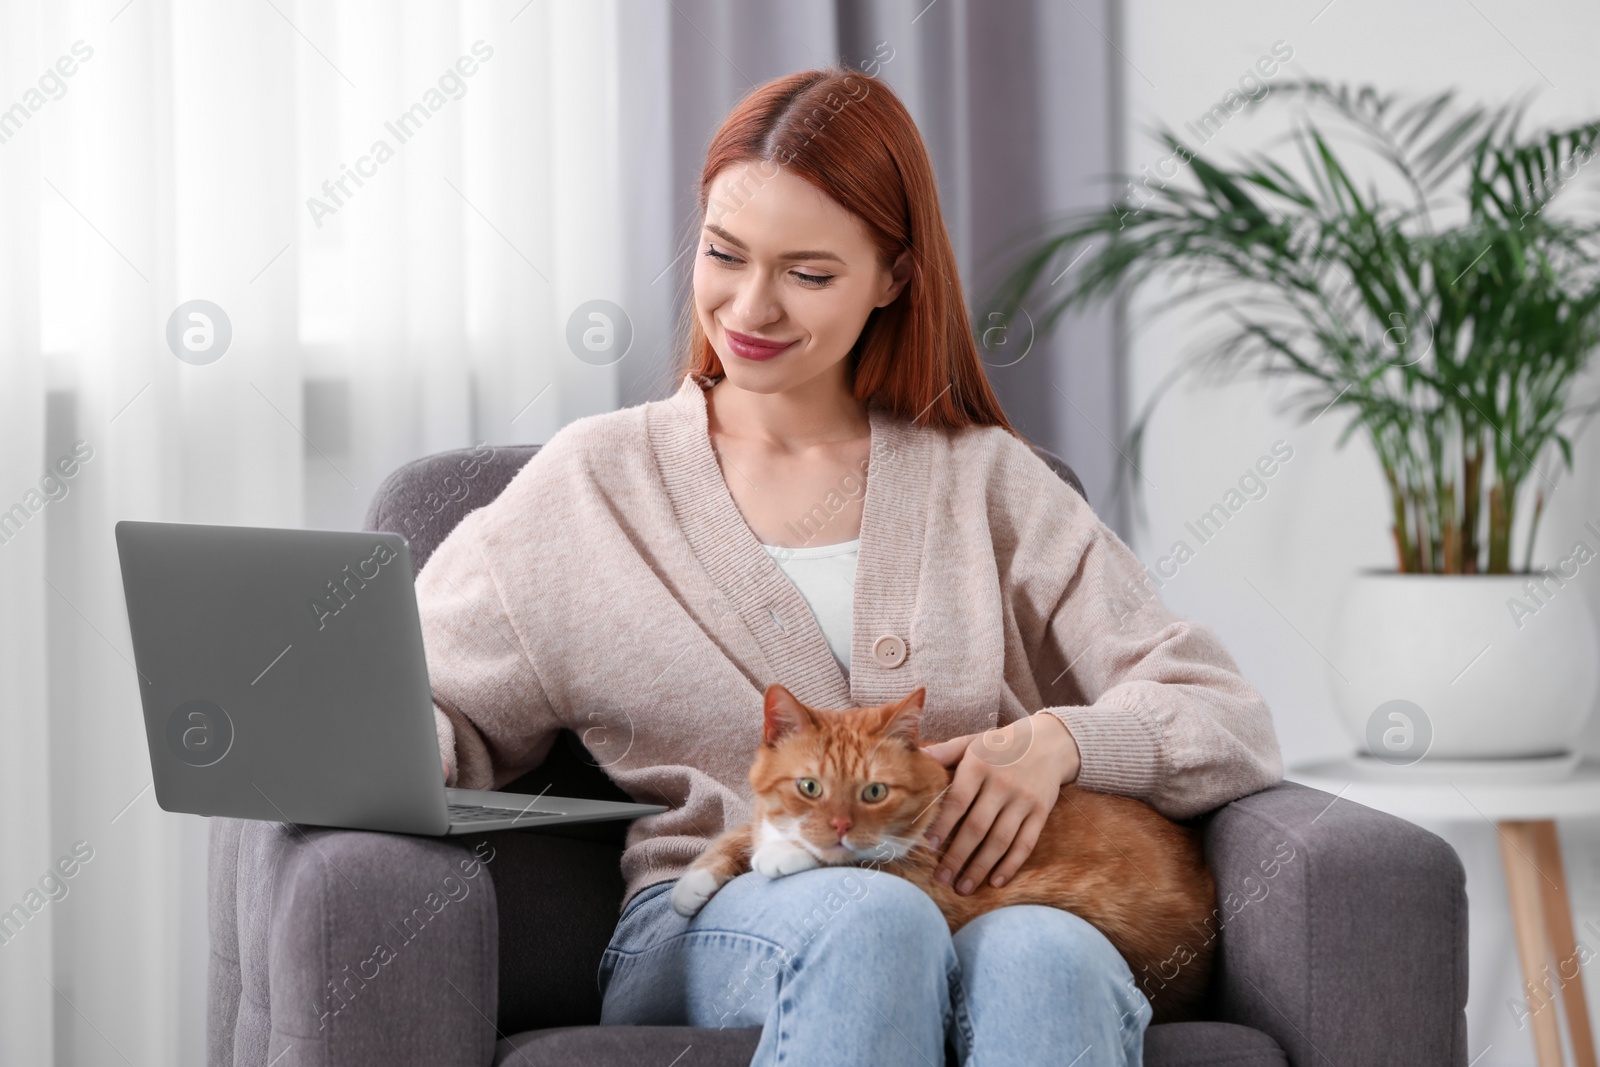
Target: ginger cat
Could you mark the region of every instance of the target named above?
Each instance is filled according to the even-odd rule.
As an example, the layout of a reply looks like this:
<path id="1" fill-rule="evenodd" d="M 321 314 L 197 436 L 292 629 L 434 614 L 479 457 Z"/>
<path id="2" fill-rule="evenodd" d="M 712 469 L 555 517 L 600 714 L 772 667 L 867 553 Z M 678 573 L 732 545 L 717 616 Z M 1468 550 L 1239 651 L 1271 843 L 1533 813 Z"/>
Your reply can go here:
<path id="1" fill-rule="evenodd" d="M 922 888 L 942 910 L 952 932 L 988 910 L 1011 904 L 1043 904 L 1073 912 L 1100 929 L 1124 957 L 1159 1022 L 1197 1018 L 1212 966 L 1216 890 L 1195 832 L 1169 820 L 1139 800 L 1066 786 L 1050 813 L 1033 851 L 1010 881 L 997 889 L 986 880 L 965 897 L 933 879 L 938 858 L 922 836 L 953 773 L 917 747 L 924 688 L 886 706 L 835 711 L 809 708 L 776 683 L 766 690 L 762 743 L 749 775 L 757 807 L 755 821 L 722 833 L 674 885 L 670 901 L 681 915 L 692 916 L 730 879 L 751 869 L 773 878 L 820 866 L 866 865 L 903 877 Z"/>

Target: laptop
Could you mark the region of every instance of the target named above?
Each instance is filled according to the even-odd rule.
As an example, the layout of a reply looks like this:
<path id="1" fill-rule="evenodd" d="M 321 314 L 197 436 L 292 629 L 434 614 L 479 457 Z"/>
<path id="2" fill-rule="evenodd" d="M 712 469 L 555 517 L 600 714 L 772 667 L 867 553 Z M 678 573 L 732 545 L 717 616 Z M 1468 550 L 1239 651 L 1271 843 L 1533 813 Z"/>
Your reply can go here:
<path id="1" fill-rule="evenodd" d="M 156 798 L 166 811 L 435 836 L 635 818 L 668 810 L 660 805 L 455 789 L 444 783 L 408 542 L 396 533 L 304 530 L 123 520 L 114 524 Z"/>

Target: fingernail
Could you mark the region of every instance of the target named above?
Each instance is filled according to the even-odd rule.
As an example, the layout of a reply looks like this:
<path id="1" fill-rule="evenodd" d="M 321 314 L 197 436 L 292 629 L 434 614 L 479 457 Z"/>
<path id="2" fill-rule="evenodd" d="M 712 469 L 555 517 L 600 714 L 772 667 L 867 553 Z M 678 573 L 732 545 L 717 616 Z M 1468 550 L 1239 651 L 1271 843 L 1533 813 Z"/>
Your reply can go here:
<path id="1" fill-rule="evenodd" d="M 957 893 L 964 895 L 969 894 L 973 888 L 973 883 L 972 879 L 968 878 L 962 880 L 957 887 Z"/>
<path id="2" fill-rule="evenodd" d="M 938 845 L 941 836 L 929 830 L 925 835 L 927 842 L 931 845 Z"/>
<path id="3" fill-rule="evenodd" d="M 953 877 L 953 873 L 950 869 L 941 868 L 937 874 L 938 881 L 942 884 L 949 885 Z"/>
<path id="4" fill-rule="evenodd" d="M 991 883 L 994 887 L 998 888 L 1004 885 L 1005 881 L 1005 876 L 997 874 L 991 879 Z"/>

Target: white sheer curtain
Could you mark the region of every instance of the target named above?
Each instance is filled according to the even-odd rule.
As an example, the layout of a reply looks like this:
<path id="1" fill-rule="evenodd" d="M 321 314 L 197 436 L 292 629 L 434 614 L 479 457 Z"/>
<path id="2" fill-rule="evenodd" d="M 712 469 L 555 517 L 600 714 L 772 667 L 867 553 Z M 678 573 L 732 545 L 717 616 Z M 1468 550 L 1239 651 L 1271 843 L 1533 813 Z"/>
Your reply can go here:
<path id="1" fill-rule="evenodd" d="M 651 179 L 621 142 L 624 69 L 662 72 L 647 34 L 621 32 L 616 5 L 211 3 L 188 0 L 42 4 L 0 1 L 0 171 L 0 506 L 10 510 L 0 530 L 0 909 L 22 908 L 0 927 L 0 1064 L 201 1063 L 207 954 L 205 819 L 162 812 L 154 802 L 112 528 L 120 518 L 283 526 L 357 526 L 381 477 L 408 458 L 477 441 L 540 441 L 573 417 L 618 406 L 620 368 L 581 362 L 566 348 L 566 313 L 588 299 L 605 298 L 634 310 L 635 330 L 665 322 L 672 286 L 630 276 L 622 255 L 629 189 Z M 165 337 L 172 310 L 195 298 L 220 306 L 232 330 L 229 348 L 210 364 L 179 360 Z M 668 265 L 673 222 L 664 208 L 628 237 L 651 250 L 650 275 Z M 81 459 L 70 478 L 45 475 L 78 441 Z M 381 139 L 393 155 L 371 158 Z"/>

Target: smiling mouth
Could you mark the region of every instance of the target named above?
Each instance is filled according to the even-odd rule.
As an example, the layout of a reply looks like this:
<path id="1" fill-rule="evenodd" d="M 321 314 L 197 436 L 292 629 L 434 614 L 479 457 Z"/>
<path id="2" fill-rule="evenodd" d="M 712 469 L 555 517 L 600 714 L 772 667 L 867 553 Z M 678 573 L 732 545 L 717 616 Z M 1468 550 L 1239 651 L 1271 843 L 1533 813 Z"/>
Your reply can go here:
<path id="1" fill-rule="evenodd" d="M 770 359 L 786 351 L 796 343 L 794 341 L 780 342 L 758 338 L 725 328 L 724 332 L 729 348 L 740 358 L 758 361 Z"/>

